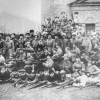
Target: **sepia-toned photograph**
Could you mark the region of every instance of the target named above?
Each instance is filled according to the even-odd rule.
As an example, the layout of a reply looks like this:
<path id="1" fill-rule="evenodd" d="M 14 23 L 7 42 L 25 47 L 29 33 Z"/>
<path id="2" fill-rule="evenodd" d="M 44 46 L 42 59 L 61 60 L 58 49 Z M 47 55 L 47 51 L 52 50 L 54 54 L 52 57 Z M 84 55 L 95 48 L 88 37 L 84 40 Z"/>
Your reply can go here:
<path id="1" fill-rule="evenodd" d="M 0 100 L 100 100 L 100 0 L 0 0 Z"/>

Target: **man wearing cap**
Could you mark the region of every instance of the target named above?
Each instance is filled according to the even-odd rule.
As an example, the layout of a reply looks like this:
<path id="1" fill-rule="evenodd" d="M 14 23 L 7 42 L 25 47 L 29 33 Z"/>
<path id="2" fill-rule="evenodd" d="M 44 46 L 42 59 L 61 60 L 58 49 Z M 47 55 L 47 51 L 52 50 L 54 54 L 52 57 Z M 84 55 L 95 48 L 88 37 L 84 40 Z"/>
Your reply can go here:
<path id="1" fill-rule="evenodd" d="M 77 44 L 76 35 L 75 33 L 72 33 L 72 38 L 70 39 L 72 48 L 74 47 L 72 46 Z"/>
<path id="2" fill-rule="evenodd" d="M 80 32 L 79 34 L 78 32 L 78 34 L 76 38 L 77 42 L 77 46 L 81 51 L 82 49 L 82 43 L 83 39 Z"/>
<path id="3" fill-rule="evenodd" d="M 44 46 L 43 47 L 43 49 L 46 45 L 46 41 L 44 40 L 44 36 L 42 34 L 39 41 L 38 40 L 38 45 Z"/>
<path id="4" fill-rule="evenodd" d="M 30 34 L 33 39 L 34 37 L 34 30 L 30 30 Z"/>
<path id="5" fill-rule="evenodd" d="M 14 32 L 12 35 L 11 33 L 11 39 L 14 43 L 15 48 L 14 49 L 14 53 L 16 51 L 17 47 L 16 48 L 18 41 L 16 38 L 16 36 Z"/>
<path id="6" fill-rule="evenodd" d="M 98 50 L 95 48 L 94 50 L 93 48 L 93 53 L 90 58 L 93 64 L 96 64 L 98 62 L 99 58 Z"/>
<path id="7" fill-rule="evenodd" d="M 6 38 L 6 59 L 10 59 L 8 58 L 11 57 L 11 56 L 14 52 L 14 42 L 11 40 L 10 35 L 7 35 Z"/>
<path id="8" fill-rule="evenodd" d="M 92 49 L 92 44 L 90 38 L 89 40 L 89 36 L 88 33 L 84 39 L 83 38 L 82 46 L 85 47 L 85 53 L 88 57 L 89 56 Z"/>
<path id="9" fill-rule="evenodd" d="M 58 34 L 55 34 L 55 38 L 53 42 L 53 47 L 54 49 L 57 44 L 62 50 L 63 46 L 62 41 L 63 40 L 59 39 Z"/>
<path id="10" fill-rule="evenodd" d="M 18 48 L 20 44 L 21 44 L 23 48 L 25 48 L 25 44 L 24 35 L 22 34 L 19 35 L 19 40 L 17 45 L 17 49 Z"/>
<path id="11" fill-rule="evenodd" d="M 48 34 L 48 38 L 46 42 L 46 45 L 49 52 L 52 52 L 53 44 L 53 40 L 51 34 Z"/>
<path id="12" fill-rule="evenodd" d="M 34 48 L 35 52 L 37 52 L 38 40 L 38 36 L 36 34 L 35 37 L 33 41 L 32 42 L 32 47 Z"/>
<path id="13" fill-rule="evenodd" d="M 52 30 L 52 28 L 51 19 L 49 18 L 46 20 L 48 21 L 46 26 L 47 28 L 47 32 L 49 32 L 49 34 Z"/>
<path id="14" fill-rule="evenodd" d="M 25 38 L 25 42 L 31 42 L 30 33 L 26 33 Z"/>
<path id="15" fill-rule="evenodd" d="M 92 40 L 91 38 L 92 47 L 93 49 L 96 43 L 97 45 L 99 41 L 96 34 L 94 34 Z"/>
<path id="16" fill-rule="evenodd" d="M 26 44 L 26 46 L 24 54 L 26 56 L 24 58 L 28 59 L 27 58 L 28 53 L 31 57 L 33 52 L 34 54 L 34 49 L 31 47 L 30 42 L 26 42 L 25 46 Z"/>
<path id="17" fill-rule="evenodd" d="M 21 59 L 23 59 L 24 55 L 23 47 L 22 43 L 19 43 L 18 48 L 16 50 L 15 55 L 16 53 L 16 58 Z"/>
<path id="18" fill-rule="evenodd" d="M 31 47 L 30 42 L 26 42 L 25 46 L 26 44 L 26 49 L 33 51 L 34 49 Z"/>

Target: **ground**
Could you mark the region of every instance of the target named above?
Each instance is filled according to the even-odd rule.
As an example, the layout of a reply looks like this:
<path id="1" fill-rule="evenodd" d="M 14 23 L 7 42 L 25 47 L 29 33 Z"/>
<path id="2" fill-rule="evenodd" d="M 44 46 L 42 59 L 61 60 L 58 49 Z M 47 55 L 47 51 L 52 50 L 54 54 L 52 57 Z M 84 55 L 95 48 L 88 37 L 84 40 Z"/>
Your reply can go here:
<path id="1" fill-rule="evenodd" d="M 27 90 L 29 89 L 29 87 L 23 88 L 24 89 L 19 88 L 19 86 L 15 88 L 11 85 L 13 84 L 1 84 L 0 87 L 0 100 L 100 100 L 100 88 L 95 86 L 91 86 L 84 88 L 74 88 L 76 87 L 72 88 L 74 87 L 69 88 L 67 87 L 63 89 L 63 88 L 58 89 L 58 87 L 47 88 L 43 88 L 39 87 L 34 89 Z"/>

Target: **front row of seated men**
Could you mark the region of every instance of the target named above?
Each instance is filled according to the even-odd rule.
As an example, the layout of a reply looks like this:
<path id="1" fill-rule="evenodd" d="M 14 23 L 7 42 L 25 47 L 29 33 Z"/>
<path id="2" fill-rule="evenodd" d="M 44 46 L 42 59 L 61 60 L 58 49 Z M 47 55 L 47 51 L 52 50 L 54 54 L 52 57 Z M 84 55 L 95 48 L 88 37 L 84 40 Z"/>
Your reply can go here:
<path id="1" fill-rule="evenodd" d="M 84 87 L 88 84 L 94 84 L 99 86 L 100 84 L 100 71 L 99 67 L 95 64 L 92 63 L 91 60 L 86 57 L 85 53 L 82 53 L 80 57 L 75 55 L 75 53 L 71 52 L 69 48 L 67 47 L 65 50 L 66 53 L 62 57 L 62 52 L 59 46 L 57 45 L 52 54 L 47 51 L 47 49 L 46 49 L 43 51 L 40 49 L 39 48 L 36 54 L 34 53 L 25 52 L 25 58 L 20 60 L 24 62 L 24 67 L 19 69 L 16 69 L 16 67 L 19 67 L 15 65 L 17 64 L 16 60 L 12 59 L 7 63 L 6 63 L 5 59 L 0 52 L 0 82 L 13 82 L 15 87 L 19 84 L 24 84 L 20 87 L 26 87 L 24 86 L 30 85 L 34 87 L 43 86 L 45 87 L 46 86 L 56 85 L 63 86 L 69 85 L 74 86 Z M 25 59 L 26 58 L 28 59 Z M 38 62 L 35 62 L 36 61 Z"/>

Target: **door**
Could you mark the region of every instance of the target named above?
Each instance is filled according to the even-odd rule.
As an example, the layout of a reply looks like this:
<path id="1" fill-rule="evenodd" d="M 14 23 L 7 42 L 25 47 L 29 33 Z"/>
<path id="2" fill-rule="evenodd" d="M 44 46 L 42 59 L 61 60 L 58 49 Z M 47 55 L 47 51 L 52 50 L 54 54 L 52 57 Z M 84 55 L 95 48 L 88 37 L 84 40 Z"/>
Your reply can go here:
<path id="1" fill-rule="evenodd" d="M 86 32 L 96 31 L 95 30 L 95 24 L 86 24 L 85 26 Z"/>

